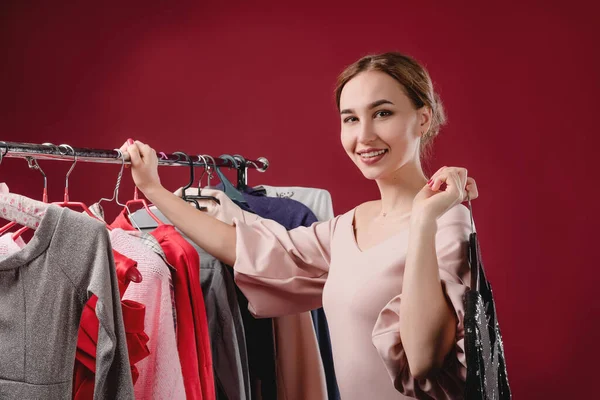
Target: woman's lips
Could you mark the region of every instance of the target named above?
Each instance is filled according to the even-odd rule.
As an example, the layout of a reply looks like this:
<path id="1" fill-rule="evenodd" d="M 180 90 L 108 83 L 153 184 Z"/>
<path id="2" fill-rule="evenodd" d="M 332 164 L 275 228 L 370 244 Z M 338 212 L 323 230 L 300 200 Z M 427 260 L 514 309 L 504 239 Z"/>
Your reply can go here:
<path id="1" fill-rule="evenodd" d="M 366 165 L 370 166 L 375 164 L 382 160 L 388 152 L 387 150 L 374 150 L 368 149 L 371 151 L 362 151 L 359 155 L 360 160 Z M 374 155 L 367 156 L 367 154 L 372 154 L 377 152 L 381 152 L 381 154 L 373 156 Z"/>

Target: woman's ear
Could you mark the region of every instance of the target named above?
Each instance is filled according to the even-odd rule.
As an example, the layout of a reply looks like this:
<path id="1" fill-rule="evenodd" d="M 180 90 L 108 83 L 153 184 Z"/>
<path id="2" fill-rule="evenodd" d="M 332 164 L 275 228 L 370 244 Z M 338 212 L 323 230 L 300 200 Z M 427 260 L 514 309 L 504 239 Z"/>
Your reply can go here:
<path id="1" fill-rule="evenodd" d="M 422 137 L 429 131 L 432 121 L 432 117 L 433 117 L 431 108 L 427 106 L 423 106 L 418 110 L 419 116 L 419 124 L 420 122 L 419 131 L 419 136 Z"/>

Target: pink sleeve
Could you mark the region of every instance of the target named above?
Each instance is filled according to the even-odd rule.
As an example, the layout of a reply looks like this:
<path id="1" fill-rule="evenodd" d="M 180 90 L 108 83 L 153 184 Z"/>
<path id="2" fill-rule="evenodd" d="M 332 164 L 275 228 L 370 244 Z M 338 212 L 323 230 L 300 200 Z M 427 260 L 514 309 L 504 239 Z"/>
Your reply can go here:
<path id="1" fill-rule="evenodd" d="M 441 370 L 436 372 L 435 375 L 421 380 L 416 380 L 411 374 L 401 340 L 399 328 L 399 315 L 401 295 L 394 297 L 382 310 L 374 327 L 372 341 L 379 353 L 397 390 L 405 395 L 418 398 L 453 399 L 463 396 L 466 377 L 466 362 L 464 350 L 464 309 L 463 296 L 470 284 L 470 271 L 467 261 L 468 239 L 471 231 L 469 210 L 460 204 L 450 210 L 438 220 L 438 230 L 436 236 L 436 246 L 441 282 L 444 293 L 454 309 L 457 318 L 456 339 L 455 346 L 447 357 Z"/>
<path id="2" fill-rule="evenodd" d="M 318 222 L 309 227 L 299 227 L 289 231 L 274 221 L 266 219 L 247 224 L 235 218 L 233 222 L 236 226 L 237 240 L 236 246 L 235 281 L 249 301 L 249 309 L 256 317 L 274 317 L 298 313 L 318 308 L 322 306 L 322 291 L 329 271 L 331 237 L 338 218 L 325 222 Z"/>

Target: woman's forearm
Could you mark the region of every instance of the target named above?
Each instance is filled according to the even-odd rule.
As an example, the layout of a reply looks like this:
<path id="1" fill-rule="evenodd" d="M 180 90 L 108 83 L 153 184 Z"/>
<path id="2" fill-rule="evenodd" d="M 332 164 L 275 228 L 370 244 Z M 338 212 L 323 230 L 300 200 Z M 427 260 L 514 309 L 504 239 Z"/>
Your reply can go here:
<path id="1" fill-rule="evenodd" d="M 437 220 L 424 216 L 414 216 L 411 221 L 410 234 L 405 267 L 400 308 L 400 334 L 411 372 L 416 378 L 424 378 L 432 369 L 441 367 L 444 359 L 453 344 L 456 331 L 456 323 L 454 313 L 443 292 L 439 274 L 435 242 L 435 237 L 437 230 Z"/>
<path id="2" fill-rule="evenodd" d="M 173 225 L 179 229 L 195 243 L 211 255 L 228 265 L 234 265 L 236 258 L 236 229 L 232 226 L 222 222 L 198 210 L 183 200 L 161 186 L 144 191 L 145 196 L 171 221 Z"/>

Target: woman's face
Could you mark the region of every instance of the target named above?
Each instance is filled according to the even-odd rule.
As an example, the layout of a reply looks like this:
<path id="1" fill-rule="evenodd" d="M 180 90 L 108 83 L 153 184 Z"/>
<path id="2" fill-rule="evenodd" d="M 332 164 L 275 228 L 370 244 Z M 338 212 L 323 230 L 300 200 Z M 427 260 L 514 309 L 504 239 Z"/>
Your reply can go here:
<path id="1" fill-rule="evenodd" d="M 348 155 L 367 179 L 384 179 L 410 161 L 420 156 L 418 152 L 421 131 L 428 129 L 431 114 L 426 106 L 417 110 L 398 82 L 388 74 L 378 71 L 369 71 L 358 74 L 344 86 L 340 98 L 341 136 L 342 144 Z"/>

